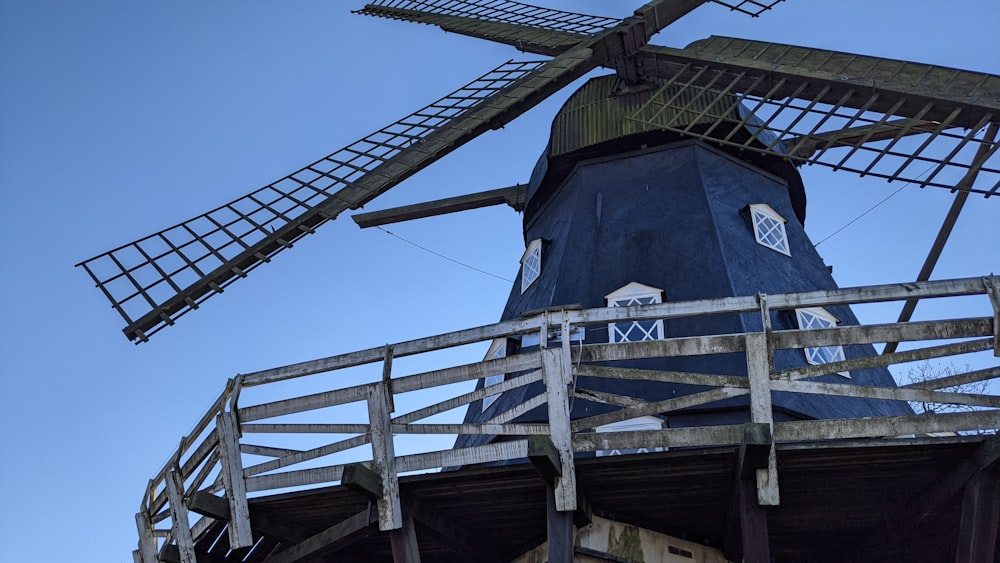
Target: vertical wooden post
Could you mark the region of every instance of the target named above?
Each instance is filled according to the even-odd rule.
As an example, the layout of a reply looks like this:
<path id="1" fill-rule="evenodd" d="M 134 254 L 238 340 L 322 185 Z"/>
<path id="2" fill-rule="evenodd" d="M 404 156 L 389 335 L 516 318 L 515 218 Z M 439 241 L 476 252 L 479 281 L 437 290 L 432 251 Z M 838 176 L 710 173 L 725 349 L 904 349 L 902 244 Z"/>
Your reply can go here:
<path id="1" fill-rule="evenodd" d="M 547 537 L 548 563 L 572 563 L 574 558 L 573 531 L 573 512 L 559 510 L 557 504 L 558 497 L 555 488 L 546 485 L 547 497 Z"/>
<path id="2" fill-rule="evenodd" d="M 1000 277 L 992 276 L 984 278 L 984 283 L 986 291 L 988 295 L 994 311 L 993 333 L 994 337 L 994 355 L 1000 358 Z"/>
<path id="3" fill-rule="evenodd" d="M 568 393 L 567 388 L 571 380 L 572 365 L 567 359 L 569 352 L 569 336 L 568 323 L 563 323 L 562 346 L 558 349 L 540 348 L 544 381 L 546 388 L 550 436 L 553 444 L 559 452 L 560 461 L 562 470 L 555 487 L 555 505 L 558 511 L 571 512 L 576 510 L 576 497 L 575 474 L 572 445 Z"/>
<path id="4" fill-rule="evenodd" d="M 384 383 L 371 385 L 367 399 L 371 436 L 371 443 L 373 454 L 374 469 L 380 476 L 382 483 L 382 495 L 377 501 L 379 516 L 379 527 L 380 531 L 397 530 L 403 526 L 400 503 L 398 481 L 396 473 L 394 448 L 389 407 L 388 390 Z"/>
<path id="5" fill-rule="evenodd" d="M 998 523 L 1000 519 L 1000 474 L 997 469 L 991 470 L 987 468 L 977 472 L 965 485 L 955 563 L 974 563 L 995 561 Z"/>
<path id="6" fill-rule="evenodd" d="M 165 488 L 168 500 L 172 523 L 173 533 L 179 553 L 181 563 L 197 563 L 187 509 L 183 499 L 183 485 L 180 473 L 175 470 L 171 470 L 165 474 Z"/>
<path id="7" fill-rule="evenodd" d="M 420 556 L 413 517 L 411 512 L 408 509 L 402 516 L 402 526 L 400 529 L 389 531 L 394 563 L 420 563 Z"/>
<path id="8" fill-rule="evenodd" d="M 216 425 L 218 436 L 220 459 L 222 467 L 221 474 L 226 492 L 230 514 L 228 532 L 230 548 L 235 549 L 252 546 L 254 542 L 252 535 L 245 480 L 243 472 L 239 441 L 240 431 L 235 412 L 231 410 L 223 412 L 217 416 Z"/>
<path id="9" fill-rule="evenodd" d="M 773 434 L 773 419 L 770 389 L 770 368 L 767 349 L 768 345 L 766 333 L 748 333 L 745 338 L 752 422 L 768 424 Z M 756 474 L 758 504 L 765 506 L 776 506 L 780 504 L 780 498 L 778 486 L 775 448 L 772 443 L 770 450 L 767 469 L 757 469 Z"/>
<path id="10" fill-rule="evenodd" d="M 140 563 L 157 563 L 157 546 L 150 519 L 144 506 L 135 516 L 137 527 L 139 534 L 139 549 L 137 552 Z"/>

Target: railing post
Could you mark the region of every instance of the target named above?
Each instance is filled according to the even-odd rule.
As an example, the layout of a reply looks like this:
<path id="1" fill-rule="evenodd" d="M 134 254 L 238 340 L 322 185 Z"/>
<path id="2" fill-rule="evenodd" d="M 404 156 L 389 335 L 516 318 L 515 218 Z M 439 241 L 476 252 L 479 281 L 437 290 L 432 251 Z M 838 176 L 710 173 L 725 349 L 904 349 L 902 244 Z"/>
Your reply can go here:
<path id="1" fill-rule="evenodd" d="M 994 311 L 993 333 L 994 339 L 994 356 L 1000 357 L 1000 278 L 992 275 L 984 278 L 984 285 Z"/>
<path id="2" fill-rule="evenodd" d="M 395 458 L 389 406 L 388 389 L 384 382 L 370 386 L 367 399 L 373 456 L 373 470 L 380 475 L 382 486 L 382 495 L 377 501 L 379 516 L 379 530 L 384 531 L 401 529 L 403 525 L 399 494 L 399 488 L 395 465 Z"/>
<path id="3" fill-rule="evenodd" d="M 554 489 L 556 507 L 558 511 L 576 511 L 576 497 L 575 474 L 572 445 L 568 392 L 567 388 L 572 379 L 571 371 L 572 365 L 569 359 L 570 349 L 570 334 L 568 318 L 563 311 L 562 318 L 561 347 L 557 349 L 545 347 L 545 341 L 540 341 L 540 349 L 547 399 L 550 436 L 553 444 L 559 452 L 561 472 Z M 543 327 L 548 325 L 548 315 L 545 314 Z M 548 329 L 542 328 L 542 336 L 546 335 Z"/>
<path id="4" fill-rule="evenodd" d="M 220 458 L 222 469 L 221 473 L 228 500 L 230 516 L 228 530 L 230 549 L 253 546 L 254 542 L 252 535 L 248 503 L 239 442 L 240 430 L 235 410 L 228 410 L 218 415 L 216 421 Z"/>
<path id="5" fill-rule="evenodd" d="M 136 522 L 139 534 L 139 550 L 136 552 L 141 563 L 158 563 L 157 556 L 157 546 L 150 519 L 146 508 L 142 507 L 135 515 Z"/>
<path id="6" fill-rule="evenodd" d="M 768 424 L 773 437 L 773 421 L 770 379 L 771 366 L 768 360 L 768 349 L 767 334 L 763 333 L 748 333 L 745 338 L 752 421 L 756 423 Z M 768 458 L 768 469 L 758 469 L 756 473 L 758 504 L 765 506 L 776 506 L 780 504 L 780 498 L 778 486 L 775 447 L 772 441 Z"/>
<path id="7" fill-rule="evenodd" d="M 165 490 L 167 495 L 171 517 L 173 533 L 177 546 L 181 563 L 197 563 L 188 515 L 188 511 L 183 499 L 183 488 L 182 477 L 178 471 L 172 469 L 165 473 Z"/>

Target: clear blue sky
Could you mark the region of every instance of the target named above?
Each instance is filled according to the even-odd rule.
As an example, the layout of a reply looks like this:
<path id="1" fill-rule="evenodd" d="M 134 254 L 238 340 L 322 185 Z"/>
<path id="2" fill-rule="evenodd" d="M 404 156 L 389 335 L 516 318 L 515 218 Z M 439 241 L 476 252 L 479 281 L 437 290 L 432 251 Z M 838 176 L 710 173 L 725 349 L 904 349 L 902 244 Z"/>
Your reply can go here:
<path id="1" fill-rule="evenodd" d="M 388 124 L 510 58 L 526 58 L 512 49 L 441 32 L 435 28 L 350 15 L 363 1 L 289 0 L 135 2 L 122 0 L 0 0 L 0 187 L 3 191 L 0 284 L 5 305 L 0 327 L 0 414 L 3 461 L 0 466 L 0 561 L 130 561 L 136 538 L 133 518 L 146 483 L 230 375 L 496 321 L 510 285 L 418 250 L 376 230 L 360 231 L 346 216 L 296 246 L 138 348 L 120 335 L 121 321 L 74 263 L 227 202 Z M 676 47 L 712 33 L 875 54 L 1000 74 L 996 35 L 1000 6 L 995 0 L 922 1 L 790 0 L 757 20 L 708 4 L 655 40 Z M 952 198 L 945 190 L 907 190 L 819 248 L 842 286 L 913 280 Z M 413 178 L 371 206 L 379 208 L 526 182 L 562 94 L 501 131 L 492 132 Z M 392 226 L 391 231 L 456 259 L 512 279 L 522 250 L 519 216 L 504 207 Z M 934 278 L 964 277 L 1000 272 L 1000 201 L 972 196 Z M 808 233 L 820 240 L 897 188 L 810 168 L 804 174 L 810 197 Z M 548 1 L 546 5 L 609 16 L 625 16 L 642 2 Z M 986 315 L 984 300 L 942 312 L 948 316 Z M 893 320 L 895 308 L 859 312 L 867 322 Z M 980 355 L 976 365 L 996 365 L 996 360 Z"/>

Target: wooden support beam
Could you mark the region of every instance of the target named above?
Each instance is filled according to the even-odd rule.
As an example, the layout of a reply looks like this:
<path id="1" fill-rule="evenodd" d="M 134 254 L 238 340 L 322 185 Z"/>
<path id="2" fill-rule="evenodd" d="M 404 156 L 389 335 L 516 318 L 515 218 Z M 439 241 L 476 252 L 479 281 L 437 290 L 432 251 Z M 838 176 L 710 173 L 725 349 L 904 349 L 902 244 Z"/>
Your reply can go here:
<path id="1" fill-rule="evenodd" d="M 741 476 L 754 476 L 757 470 L 767 468 L 769 464 L 770 454 L 774 444 L 770 426 L 762 423 L 749 423 L 744 426 L 743 438 L 738 451 L 738 471 Z"/>
<path id="2" fill-rule="evenodd" d="M 401 510 L 392 431 L 391 416 L 389 409 L 388 389 L 382 383 L 369 387 L 369 394 L 367 399 L 369 418 L 371 425 L 371 443 L 373 454 L 373 467 L 378 472 L 382 485 L 382 492 L 377 502 L 379 513 L 379 529 L 383 531 L 400 529 L 403 525 Z"/>
<path id="3" fill-rule="evenodd" d="M 420 555 L 419 546 L 417 541 L 414 520 L 411 511 L 403 511 L 401 515 L 402 517 L 402 528 L 390 530 L 389 533 L 393 556 L 394 563 L 420 563 Z"/>
<path id="4" fill-rule="evenodd" d="M 561 475 L 562 469 L 559 452 L 549 436 L 528 436 L 528 458 L 548 486 L 555 486 L 557 478 Z"/>
<path id="5" fill-rule="evenodd" d="M 751 417 L 753 422 L 763 424 L 773 431 L 773 420 L 771 399 L 770 376 L 772 368 L 768 360 L 768 348 L 767 335 L 763 333 L 750 333 L 745 336 L 750 395 Z M 767 469 L 756 469 L 758 503 L 765 506 L 776 506 L 780 504 L 775 449 L 772 444 L 769 448 Z"/>
<path id="6" fill-rule="evenodd" d="M 344 547 L 374 532 L 374 525 L 376 518 L 373 505 L 369 504 L 369 507 L 288 548 L 278 552 L 265 559 L 263 563 L 292 563 L 322 551 L 327 552 Z"/>
<path id="7" fill-rule="evenodd" d="M 518 211 L 523 211 L 526 198 L 527 185 L 518 184 L 513 186 L 422 203 L 403 206 L 372 212 L 356 214 L 351 217 L 359 227 L 364 228 L 428 217 L 502 204 L 506 204 Z"/>
<path id="8" fill-rule="evenodd" d="M 344 467 L 341 482 L 342 485 L 358 493 L 370 501 L 376 501 L 382 496 L 383 486 L 381 476 L 362 463 L 352 463 Z"/>
<path id="9" fill-rule="evenodd" d="M 767 529 L 767 513 L 757 502 L 757 490 L 756 477 L 757 471 L 768 467 L 773 442 L 769 426 L 761 423 L 748 423 L 743 427 L 743 438 L 737 451 L 738 455 L 730 507 L 727 519 L 724 552 L 727 559 L 737 561 L 770 563 Z"/>
<path id="10" fill-rule="evenodd" d="M 574 554 L 574 540 L 573 536 L 574 528 L 573 513 L 558 509 L 558 492 L 552 487 L 546 486 L 547 531 L 548 563 L 572 563 Z"/>
<path id="11" fill-rule="evenodd" d="M 264 536 L 289 543 L 298 543 L 314 535 L 315 531 L 286 520 L 281 515 L 257 506 L 251 508 L 252 531 L 259 536 Z M 198 491 L 189 496 L 188 505 L 190 511 L 218 520 L 228 521 L 230 517 L 230 508 L 227 500 L 205 491 Z"/>
<path id="12" fill-rule="evenodd" d="M 181 475 L 175 470 L 170 470 L 165 475 L 165 488 L 168 500 L 172 524 L 172 529 L 179 555 L 179 563 L 197 563 L 188 515 L 188 511 L 183 499 L 183 484 Z"/>
<path id="13" fill-rule="evenodd" d="M 571 512 L 576 509 L 576 485 L 568 395 L 568 387 L 572 380 L 570 356 L 570 337 L 571 329 L 564 311 L 562 317 L 561 347 L 557 348 L 541 348 L 539 352 L 542 360 L 543 376 L 545 382 L 549 421 L 550 435 L 553 444 L 559 453 L 561 469 L 555 488 L 557 510 Z"/>
<path id="14" fill-rule="evenodd" d="M 971 563 L 995 561 L 998 530 L 1000 523 L 1000 471 L 994 468 L 980 471 L 966 484 L 964 494 L 955 563 Z"/>
<path id="15" fill-rule="evenodd" d="M 239 425 L 234 411 L 226 411 L 218 415 L 216 425 L 218 435 L 220 458 L 222 469 L 221 474 L 230 510 L 228 531 L 230 548 L 235 549 L 254 546 L 252 534 L 246 487 L 239 444 Z"/>
<path id="16" fill-rule="evenodd" d="M 993 322 L 994 350 L 994 356 L 1000 357 L 1000 277 L 992 275 L 983 279 L 992 306 L 994 311 Z"/>

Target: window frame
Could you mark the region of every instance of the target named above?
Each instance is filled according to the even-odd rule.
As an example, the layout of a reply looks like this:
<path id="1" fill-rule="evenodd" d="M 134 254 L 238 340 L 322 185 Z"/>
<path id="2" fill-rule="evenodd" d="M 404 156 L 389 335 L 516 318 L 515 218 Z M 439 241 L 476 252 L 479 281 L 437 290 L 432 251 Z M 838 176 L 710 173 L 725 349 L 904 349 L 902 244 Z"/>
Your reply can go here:
<path id="1" fill-rule="evenodd" d="M 605 296 L 607 307 L 637 306 L 663 303 L 664 293 L 662 289 L 635 282 L 631 282 Z M 644 341 L 665 339 L 663 319 L 656 319 L 651 326 L 649 332 L 638 323 L 646 323 L 651 321 L 632 321 L 613 323 L 608 323 L 608 333 L 609 343 L 639 342 Z M 637 325 L 644 337 L 639 340 L 631 340 L 627 337 Z M 650 303 L 637 303 L 619 304 L 620 301 L 643 299 L 641 298 L 653 298 Z M 618 326 L 630 323 L 626 330 L 619 330 Z M 615 339 L 618 334 L 622 336 L 621 340 Z M 648 335 L 655 333 L 655 337 L 649 338 Z"/>
<path id="2" fill-rule="evenodd" d="M 758 244 L 787 256 L 791 256 L 790 247 L 790 243 L 785 225 L 787 221 L 786 219 L 766 203 L 748 204 L 751 227 L 755 239 Z M 775 222 L 775 226 L 768 230 L 768 235 L 776 229 L 780 235 L 780 241 L 784 243 L 783 248 L 762 238 L 760 230 L 761 224 L 766 218 Z"/>
<path id="3" fill-rule="evenodd" d="M 538 238 L 531 241 L 527 246 L 525 251 L 520 260 L 521 266 L 521 292 L 522 294 L 540 277 L 542 269 L 542 239 Z M 534 274 L 529 280 L 529 272 Z M 534 259 L 534 263 L 532 266 L 532 259 Z"/>
<path id="4" fill-rule="evenodd" d="M 795 308 L 796 322 L 800 330 L 809 330 L 827 328 L 835 328 L 840 324 L 840 320 L 824 308 L 820 307 Z M 834 346 L 808 347 L 802 349 L 808 364 L 815 365 L 820 365 L 833 362 L 846 360 L 846 356 L 842 345 Z M 813 319 L 821 321 L 819 326 L 806 326 L 814 323 L 802 316 L 807 315 Z M 836 372 L 842 376 L 851 379 L 850 372 Z M 825 359 L 828 355 L 832 359 Z"/>

